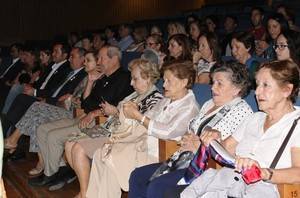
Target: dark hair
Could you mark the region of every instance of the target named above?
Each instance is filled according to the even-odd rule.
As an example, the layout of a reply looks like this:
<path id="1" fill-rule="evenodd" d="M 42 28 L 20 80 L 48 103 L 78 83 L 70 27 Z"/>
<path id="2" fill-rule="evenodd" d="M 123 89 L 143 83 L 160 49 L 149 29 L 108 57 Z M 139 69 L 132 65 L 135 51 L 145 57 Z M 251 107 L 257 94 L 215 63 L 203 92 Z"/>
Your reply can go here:
<path id="1" fill-rule="evenodd" d="M 264 9 L 260 7 L 256 6 L 251 8 L 251 13 L 255 10 L 259 11 L 261 15 L 264 15 Z"/>
<path id="2" fill-rule="evenodd" d="M 225 20 L 228 18 L 232 19 L 237 26 L 238 26 L 239 22 L 238 24 L 238 18 L 236 16 L 232 15 L 226 15 L 225 18 Z"/>
<path id="3" fill-rule="evenodd" d="M 297 64 L 289 60 L 280 60 L 282 61 L 278 61 L 268 62 L 260 65 L 258 71 L 264 68 L 270 69 L 270 73 L 272 77 L 276 80 L 280 87 L 288 84 L 292 84 L 293 85 L 293 89 L 289 98 L 292 102 L 295 102 L 298 95 L 299 87 L 299 68 Z"/>
<path id="4" fill-rule="evenodd" d="M 289 51 L 290 55 L 290 57 L 295 63 L 299 64 L 300 62 L 299 58 L 300 50 L 300 34 L 299 32 L 291 31 L 285 31 L 280 34 L 281 35 L 282 35 L 286 38 Z"/>
<path id="5" fill-rule="evenodd" d="M 268 18 L 267 22 L 272 19 L 273 20 L 277 21 L 280 25 L 280 32 L 288 31 L 289 30 L 289 26 L 287 21 L 282 14 L 278 13 L 273 13 L 275 14 L 270 15 Z M 273 39 L 271 38 L 270 37 L 269 32 L 267 35 L 268 36 L 267 41 L 269 41 Z M 266 29 L 268 29 L 267 27 Z M 268 23 L 267 24 L 268 26 Z"/>
<path id="6" fill-rule="evenodd" d="M 209 19 L 216 25 L 216 30 L 218 28 L 219 24 L 219 20 L 217 16 L 215 15 L 209 15 L 205 17 L 205 22 L 208 18 Z"/>
<path id="7" fill-rule="evenodd" d="M 184 34 L 175 34 L 170 37 L 168 41 L 168 46 L 171 40 L 173 40 L 177 42 L 180 47 L 181 45 L 182 49 L 182 54 L 176 59 L 179 60 L 192 60 L 191 49 L 190 43 L 188 37 Z"/>
<path id="8" fill-rule="evenodd" d="M 205 32 L 207 33 L 203 33 L 198 39 L 198 43 L 201 36 L 204 36 L 207 40 L 207 42 L 209 47 L 212 51 L 213 56 L 213 60 L 219 62 L 221 58 L 221 47 L 220 49 L 218 38 L 216 34 L 211 32 Z"/>
<path id="9" fill-rule="evenodd" d="M 192 24 L 195 24 L 199 30 L 200 32 L 200 34 L 198 38 L 203 34 L 203 33 L 208 32 L 207 27 L 207 26 L 202 23 L 198 20 L 194 21 L 188 24 L 188 31 L 187 31 L 189 35 L 189 30 Z"/>
<path id="10" fill-rule="evenodd" d="M 78 50 L 78 52 L 80 56 L 84 56 L 86 54 L 86 50 L 84 48 L 80 47 L 75 47 L 71 48 L 74 49 Z"/>
<path id="11" fill-rule="evenodd" d="M 81 40 L 86 39 L 88 39 L 91 43 L 93 40 L 93 35 L 89 33 L 86 33 L 82 35 Z"/>
<path id="12" fill-rule="evenodd" d="M 216 65 L 212 67 L 211 74 L 210 72 L 211 80 L 214 73 L 220 72 L 224 72 L 230 74 L 230 79 L 234 86 L 240 88 L 239 96 L 242 97 L 244 97 L 249 93 L 251 85 L 249 74 L 249 73 L 245 65 L 239 63 L 235 61 L 227 61 L 229 62 L 224 62 L 220 64 L 216 64 Z"/>
<path id="13" fill-rule="evenodd" d="M 68 58 L 69 55 L 71 50 L 71 47 L 65 42 L 55 42 L 53 46 L 57 45 L 61 45 L 61 47 L 62 45 L 61 50 L 63 54 L 66 53 Z"/>
<path id="14" fill-rule="evenodd" d="M 20 43 L 15 43 L 11 44 L 10 48 L 14 47 L 19 51 L 24 48 L 24 45 Z"/>
<path id="15" fill-rule="evenodd" d="M 161 71 L 161 73 L 163 73 L 168 70 L 172 72 L 172 74 L 176 76 L 179 79 L 187 79 L 188 81 L 188 82 L 186 86 L 187 89 L 191 89 L 195 81 L 196 76 L 196 72 L 191 61 L 171 61 L 173 62 L 166 63 L 162 66 Z"/>
<path id="16" fill-rule="evenodd" d="M 254 52 L 255 48 L 255 40 L 253 34 L 250 33 L 252 32 L 238 32 L 233 35 L 232 40 L 235 39 L 240 42 L 244 44 L 244 45 L 247 49 L 251 49 L 249 51 L 249 54 L 252 54 Z"/>

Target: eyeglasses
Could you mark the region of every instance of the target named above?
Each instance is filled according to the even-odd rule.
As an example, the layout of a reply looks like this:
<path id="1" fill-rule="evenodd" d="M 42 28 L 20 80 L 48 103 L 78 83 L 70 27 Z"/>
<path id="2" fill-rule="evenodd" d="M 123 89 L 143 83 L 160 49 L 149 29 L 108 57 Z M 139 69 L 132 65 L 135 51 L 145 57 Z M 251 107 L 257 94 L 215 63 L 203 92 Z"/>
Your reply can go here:
<path id="1" fill-rule="evenodd" d="M 285 48 L 289 46 L 286 44 L 276 44 L 272 47 L 276 50 L 278 47 L 279 50 L 283 50 Z"/>

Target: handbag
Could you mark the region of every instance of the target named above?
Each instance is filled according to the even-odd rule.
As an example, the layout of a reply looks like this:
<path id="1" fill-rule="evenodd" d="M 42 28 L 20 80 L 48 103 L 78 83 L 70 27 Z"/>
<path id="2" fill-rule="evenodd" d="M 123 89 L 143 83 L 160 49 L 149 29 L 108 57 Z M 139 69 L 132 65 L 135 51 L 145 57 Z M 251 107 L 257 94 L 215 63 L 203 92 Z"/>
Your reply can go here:
<path id="1" fill-rule="evenodd" d="M 163 162 L 159 168 L 153 173 L 149 180 L 150 183 L 153 179 L 154 179 L 164 174 L 177 170 L 187 168 L 192 160 L 194 159 L 194 153 L 191 151 L 181 151 L 179 150 L 174 153 L 167 161 Z M 240 100 L 238 103 L 234 102 L 228 105 L 226 105 L 222 108 L 215 114 L 203 121 L 198 128 L 197 133 L 198 136 L 205 130 L 214 126 L 225 117 L 232 107 L 237 105 L 242 102 Z"/>

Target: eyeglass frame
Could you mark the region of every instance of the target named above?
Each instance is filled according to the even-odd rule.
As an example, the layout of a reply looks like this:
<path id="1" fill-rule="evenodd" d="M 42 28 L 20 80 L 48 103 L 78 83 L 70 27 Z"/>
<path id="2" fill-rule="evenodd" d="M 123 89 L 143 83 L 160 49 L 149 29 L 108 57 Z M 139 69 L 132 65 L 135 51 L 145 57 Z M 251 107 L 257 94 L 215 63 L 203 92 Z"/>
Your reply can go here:
<path id="1" fill-rule="evenodd" d="M 288 47 L 288 44 L 275 44 L 274 46 L 273 44 L 273 48 L 275 51 L 278 47 L 279 50 L 282 50 Z"/>

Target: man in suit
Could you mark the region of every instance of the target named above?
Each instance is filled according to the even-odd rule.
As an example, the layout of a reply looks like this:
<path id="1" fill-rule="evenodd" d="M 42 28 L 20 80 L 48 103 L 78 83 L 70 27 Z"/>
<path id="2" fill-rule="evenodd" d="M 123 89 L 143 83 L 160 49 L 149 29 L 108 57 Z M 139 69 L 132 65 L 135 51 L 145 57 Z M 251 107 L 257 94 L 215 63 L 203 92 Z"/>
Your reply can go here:
<path id="1" fill-rule="evenodd" d="M 22 46 L 21 44 L 15 43 L 16 44 L 12 44 L 10 48 L 10 53 L 12 60 L 10 64 L 6 68 L 0 75 L 0 111 L 1 111 L 5 102 L 5 100 L 10 89 L 16 79 L 21 71 L 23 70 L 24 66 L 24 65 L 21 61 L 20 57 L 20 53 Z"/>
<path id="2" fill-rule="evenodd" d="M 60 166 L 63 164 L 62 155 L 64 151 L 64 144 L 72 133 L 80 133 L 80 128 L 78 127 L 84 128 L 93 123 L 94 118 L 102 114 L 99 105 L 101 102 L 101 98 L 111 104 L 116 106 L 123 98 L 132 93 L 133 89 L 130 85 L 130 81 L 131 81 L 129 72 L 120 67 L 121 52 L 117 47 L 111 46 L 104 46 L 99 50 L 97 63 L 102 73 L 100 73 L 96 76 L 89 75 L 87 84 L 82 98 L 81 107 L 85 110 L 85 115 L 79 119 L 65 119 L 40 125 L 37 130 L 37 137 L 39 146 L 44 163 L 44 174 L 29 180 L 29 184 L 36 186 L 43 186 L 51 183 L 60 185 L 64 183 L 68 179 L 69 175 L 66 173 L 70 173 L 67 166 Z"/>
<path id="3" fill-rule="evenodd" d="M 44 98 L 42 99 L 47 103 L 55 105 L 57 102 L 67 98 L 70 94 L 72 94 L 74 90 L 81 81 L 85 78 L 86 74 L 86 73 L 83 66 L 84 60 L 85 50 L 82 48 L 78 48 L 76 47 L 71 50 L 69 61 L 70 61 L 70 65 L 72 69 L 62 82 L 60 84 L 56 90 L 50 97 Z M 24 149 L 20 149 L 24 146 L 20 141 L 18 144 L 18 141 L 22 134 L 21 134 L 19 130 L 15 130 L 10 137 L 8 137 L 6 141 L 7 141 L 12 145 L 18 145 L 17 150 L 15 154 L 16 155 L 20 155 L 16 153 L 24 152 Z"/>
<path id="4" fill-rule="evenodd" d="M 52 56 L 54 63 L 51 67 L 50 65 L 44 75 L 40 77 L 38 81 L 32 85 L 28 84 L 25 84 L 23 94 L 18 95 L 15 99 L 7 113 L 7 114 L 1 116 L 2 123 L 3 127 L 3 132 L 6 134 L 9 128 L 17 123 L 31 105 L 33 102 L 44 99 L 51 96 L 56 90 L 60 84 L 66 77 L 71 70 L 69 63 L 67 59 L 69 54 L 70 49 L 68 45 L 63 43 L 56 43 L 53 48 Z"/>

